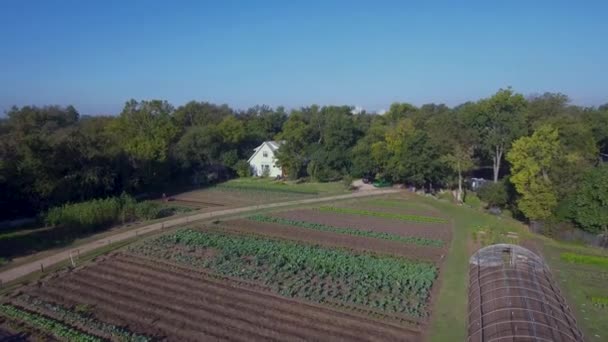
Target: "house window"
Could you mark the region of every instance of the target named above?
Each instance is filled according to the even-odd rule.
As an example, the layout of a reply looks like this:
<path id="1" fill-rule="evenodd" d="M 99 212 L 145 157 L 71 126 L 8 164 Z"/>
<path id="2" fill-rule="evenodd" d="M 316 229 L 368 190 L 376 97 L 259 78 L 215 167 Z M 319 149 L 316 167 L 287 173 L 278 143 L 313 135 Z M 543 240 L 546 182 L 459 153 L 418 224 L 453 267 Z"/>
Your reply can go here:
<path id="1" fill-rule="evenodd" d="M 268 157 L 268 152 L 267 151 L 263 151 L 263 157 Z"/>
<path id="2" fill-rule="evenodd" d="M 262 165 L 262 170 L 265 171 L 269 171 L 270 167 L 269 169 L 269 165 Z"/>

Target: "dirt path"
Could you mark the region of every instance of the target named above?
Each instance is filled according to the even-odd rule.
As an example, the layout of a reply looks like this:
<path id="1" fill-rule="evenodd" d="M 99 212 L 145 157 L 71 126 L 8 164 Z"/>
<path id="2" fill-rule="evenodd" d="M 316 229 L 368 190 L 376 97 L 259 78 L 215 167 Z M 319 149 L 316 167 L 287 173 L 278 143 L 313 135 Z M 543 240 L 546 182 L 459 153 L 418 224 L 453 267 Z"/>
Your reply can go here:
<path id="1" fill-rule="evenodd" d="M 388 190 L 365 191 L 342 195 L 291 201 L 278 203 L 274 203 L 230 209 L 221 210 L 210 212 L 200 213 L 139 227 L 136 229 L 104 237 L 104 238 L 70 249 L 24 264 L 15 267 L 0 273 L 0 283 L 6 283 L 40 270 L 41 266 L 48 267 L 70 258 L 70 255 L 76 255 L 76 253 L 87 253 L 111 243 L 125 240 L 155 231 L 180 225 L 221 216 L 241 213 L 251 211 L 258 209 L 265 209 L 283 207 L 287 206 L 353 198 L 386 194 L 399 192 L 399 190 L 387 189 Z"/>

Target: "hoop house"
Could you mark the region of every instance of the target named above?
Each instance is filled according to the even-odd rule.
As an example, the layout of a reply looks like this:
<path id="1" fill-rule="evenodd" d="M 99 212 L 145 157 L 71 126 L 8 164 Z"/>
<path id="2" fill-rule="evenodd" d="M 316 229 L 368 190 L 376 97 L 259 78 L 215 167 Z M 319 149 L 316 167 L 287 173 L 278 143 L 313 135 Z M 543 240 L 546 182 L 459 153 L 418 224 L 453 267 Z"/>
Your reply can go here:
<path id="1" fill-rule="evenodd" d="M 469 291 L 468 342 L 545 341 L 583 341 L 583 337 L 567 304 L 554 282 L 547 266 L 541 257 L 522 247 L 508 244 L 497 244 L 480 249 L 469 260 Z"/>

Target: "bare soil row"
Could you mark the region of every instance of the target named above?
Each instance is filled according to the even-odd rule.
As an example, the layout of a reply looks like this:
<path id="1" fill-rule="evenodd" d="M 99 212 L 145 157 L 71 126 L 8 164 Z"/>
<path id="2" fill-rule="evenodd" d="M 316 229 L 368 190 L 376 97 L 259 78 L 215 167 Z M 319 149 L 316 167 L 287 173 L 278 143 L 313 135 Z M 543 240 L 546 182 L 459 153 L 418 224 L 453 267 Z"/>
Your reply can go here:
<path id="1" fill-rule="evenodd" d="M 153 332 L 156 336 L 174 340 L 224 339 L 247 341 L 256 340 L 359 340 L 364 341 L 416 340 L 420 332 L 407 328 L 403 328 L 328 309 L 324 309 L 256 291 L 206 277 L 200 274 L 130 255 L 123 255 L 114 257 L 64 277 L 49 282 L 34 291 L 37 295 L 68 305 L 85 304 L 92 305 L 94 314 L 102 319 L 118 325 L 127 325 L 130 329 L 143 333 Z"/>
<path id="2" fill-rule="evenodd" d="M 349 227 L 363 230 L 384 232 L 404 236 L 412 236 L 443 240 L 447 244 L 451 239 L 451 231 L 450 224 L 438 224 L 406 222 L 401 220 L 373 217 L 358 215 L 323 212 L 312 209 L 302 209 L 298 210 L 278 212 L 272 215 L 294 220 L 298 220 L 340 227 Z"/>
<path id="3" fill-rule="evenodd" d="M 401 256 L 413 260 L 429 261 L 434 263 L 440 260 L 447 251 L 443 248 L 421 246 L 413 244 L 405 244 L 401 242 L 374 238 L 362 237 L 330 232 L 317 231 L 309 229 L 271 223 L 256 222 L 244 219 L 223 222 L 222 226 L 229 230 L 241 233 L 255 233 L 284 239 L 295 240 L 315 244 L 331 247 L 342 247 L 364 252 L 372 252 L 382 254 L 387 254 Z"/>

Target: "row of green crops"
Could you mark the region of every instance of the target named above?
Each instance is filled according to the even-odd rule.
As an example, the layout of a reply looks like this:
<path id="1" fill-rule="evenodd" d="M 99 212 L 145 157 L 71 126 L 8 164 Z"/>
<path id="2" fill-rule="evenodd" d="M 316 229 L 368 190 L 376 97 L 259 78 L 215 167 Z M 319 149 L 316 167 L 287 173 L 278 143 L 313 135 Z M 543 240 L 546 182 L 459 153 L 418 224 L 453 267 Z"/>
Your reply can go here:
<path id="1" fill-rule="evenodd" d="M 412 201 L 401 200 L 391 199 L 370 199 L 363 202 L 374 206 L 389 207 L 408 208 L 425 209 L 429 209 L 428 207 L 421 203 L 416 202 Z"/>
<path id="2" fill-rule="evenodd" d="M 313 189 L 303 188 L 293 188 L 296 186 L 292 186 L 279 183 L 275 184 L 271 183 L 262 183 L 258 184 L 254 183 L 243 183 L 229 182 L 216 185 L 216 189 L 217 188 L 224 190 L 251 191 L 274 192 L 289 193 L 296 194 L 300 194 L 317 195 L 319 192 Z"/>
<path id="3" fill-rule="evenodd" d="M 262 215 L 255 215 L 248 218 L 251 220 L 259 222 L 265 222 L 300 227 L 314 230 L 365 237 L 396 241 L 408 244 L 414 244 L 424 246 L 440 247 L 443 246 L 443 241 L 439 240 L 419 237 L 407 237 L 389 233 L 372 231 L 360 230 L 355 228 L 345 227 L 338 227 L 316 223 L 309 222 Z"/>
<path id="4" fill-rule="evenodd" d="M 604 297 L 593 296 L 591 299 L 592 304 L 599 307 L 604 308 L 608 307 L 608 297 L 602 296 Z"/>
<path id="5" fill-rule="evenodd" d="M 0 304 L 0 314 L 12 319 L 20 321 L 62 340 L 80 342 L 101 342 L 102 339 L 79 331 L 57 321 L 38 314 L 26 311 L 9 304 Z"/>
<path id="6" fill-rule="evenodd" d="M 96 319 L 87 313 L 83 313 L 71 310 L 63 306 L 34 297 L 27 295 L 23 295 L 18 298 L 29 307 L 48 311 L 49 312 L 53 312 L 56 317 L 63 322 L 73 325 L 79 325 L 84 326 L 100 334 L 106 334 L 111 336 L 115 339 L 119 341 L 146 342 L 151 340 L 149 337 L 137 334 L 130 331 L 128 329 L 103 322 Z"/>
<path id="7" fill-rule="evenodd" d="M 347 214 L 351 214 L 365 216 L 395 219 L 406 221 L 416 222 L 423 223 L 445 223 L 449 222 L 446 219 L 434 217 L 416 215 L 406 214 L 398 214 L 394 213 L 380 212 L 359 209 L 351 208 L 322 206 L 316 209 L 325 212 L 331 212 Z"/>
<path id="8" fill-rule="evenodd" d="M 170 235 L 165 235 L 130 247 L 131 252 L 147 256 L 169 260 L 190 266 L 207 268 L 219 274 L 262 283 L 281 295 L 300 298 L 322 303 L 328 301 L 346 304 L 354 304 L 366 306 L 389 313 L 401 313 L 416 317 L 427 317 L 427 302 L 431 287 L 437 275 L 437 268 L 431 263 L 415 262 L 400 258 L 367 254 L 358 254 L 342 249 L 333 249 L 287 241 L 278 241 L 255 236 L 235 235 L 222 232 L 187 230 L 179 231 Z M 177 245 L 188 248 L 173 248 Z M 204 253 L 210 249 L 215 253 Z"/>
<path id="9" fill-rule="evenodd" d="M 567 262 L 579 264 L 584 264 L 597 266 L 608 269 L 608 257 L 597 256 L 580 254 L 567 252 L 561 254 L 561 259 Z"/>

